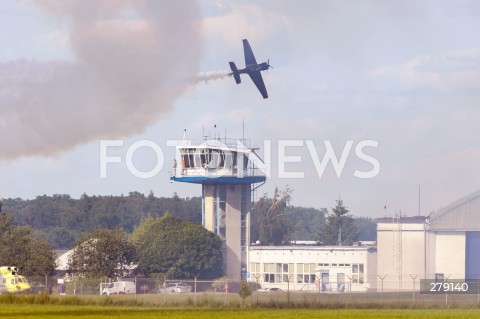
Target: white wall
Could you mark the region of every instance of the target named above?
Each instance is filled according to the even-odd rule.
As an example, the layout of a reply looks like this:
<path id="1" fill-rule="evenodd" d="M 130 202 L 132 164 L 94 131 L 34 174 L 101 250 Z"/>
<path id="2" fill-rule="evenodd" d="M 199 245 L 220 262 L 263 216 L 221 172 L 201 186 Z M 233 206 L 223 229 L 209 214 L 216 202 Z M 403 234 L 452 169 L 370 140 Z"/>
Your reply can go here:
<path id="1" fill-rule="evenodd" d="M 463 279 L 465 276 L 465 262 L 466 240 L 465 232 L 436 232 L 435 235 L 436 246 L 435 259 L 435 273 L 442 273 L 449 278 L 453 279 L 454 278 Z"/>
<path id="2" fill-rule="evenodd" d="M 423 223 L 403 223 L 400 229 L 397 223 L 377 223 L 377 247 L 378 251 L 377 258 L 377 272 L 383 279 L 383 287 L 384 291 L 412 290 L 414 281 L 415 277 L 415 289 L 418 290 L 420 285 L 420 278 L 423 278 L 425 271 L 425 235 Z M 382 279 L 378 277 L 377 287 L 381 289 L 381 283 Z"/>
<path id="3" fill-rule="evenodd" d="M 298 272 L 297 268 L 298 264 L 316 264 L 315 274 L 318 280 L 321 276 L 321 272 L 328 272 L 329 276 L 330 286 L 325 288 L 330 291 L 337 291 L 337 278 L 338 274 L 345 274 L 345 281 L 347 290 L 350 283 L 349 277 L 352 278 L 352 270 L 353 264 L 362 264 L 364 268 L 364 284 L 352 283 L 352 291 L 364 291 L 375 289 L 376 281 L 376 252 L 373 246 L 369 252 L 368 247 L 359 247 L 341 246 L 330 247 L 306 246 L 302 247 L 294 246 L 283 247 L 279 246 L 251 246 L 249 252 L 249 261 L 248 270 L 251 274 L 250 281 L 256 281 L 255 275 L 251 268 L 251 263 L 260 263 L 259 283 L 263 288 L 272 287 L 277 287 L 286 290 L 288 286 L 292 290 L 314 290 L 318 291 L 319 287 L 318 283 L 298 283 L 296 280 Z M 289 264 L 293 265 L 292 279 L 290 283 L 264 282 L 264 264 L 271 263 Z"/>
<path id="4" fill-rule="evenodd" d="M 412 277 L 416 277 L 415 282 L 415 289 L 419 290 L 420 279 L 427 278 L 434 279 L 436 273 L 442 273 L 449 278 L 463 279 L 465 275 L 465 264 L 466 236 L 465 232 L 437 231 L 423 230 L 424 223 L 401 224 L 401 248 L 402 254 L 400 260 L 399 239 L 400 233 L 397 223 L 377 223 L 377 272 L 383 279 L 383 291 L 411 291 L 413 287 L 413 281 Z M 381 278 L 377 282 L 377 288 L 381 288 Z M 402 267 L 400 272 L 398 266 L 400 261 Z"/>
<path id="5" fill-rule="evenodd" d="M 435 278 L 436 268 L 436 237 L 435 232 L 428 231 L 427 234 L 426 238 L 427 250 L 426 255 L 427 253 L 426 270 L 426 278 L 432 279 Z"/>

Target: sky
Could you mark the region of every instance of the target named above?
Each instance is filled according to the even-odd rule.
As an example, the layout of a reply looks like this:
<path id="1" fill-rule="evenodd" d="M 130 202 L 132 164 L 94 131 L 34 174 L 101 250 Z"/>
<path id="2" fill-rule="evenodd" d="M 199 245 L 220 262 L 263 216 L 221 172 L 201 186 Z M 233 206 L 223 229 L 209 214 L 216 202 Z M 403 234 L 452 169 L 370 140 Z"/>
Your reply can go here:
<path id="1" fill-rule="evenodd" d="M 120 195 L 135 191 L 147 194 L 151 191 L 157 196 L 171 196 L 174 192 L 183 197 L 201 196 L 201 186 L 169 182 L 169 172 L 174 156 L 174 147 L 167 146 L 167 141 L 182 139 L 185 128 L 187 138 L 200 143 L 204 135 L 249 138 L 258 147 L 260 156 L 271 158 L 272 175 L 255 195 L 272 194 L 275 188 L 292 188 L 292 205 L 330 209 L 340 197 L 354 216 L 382 217 L 401 213 L 407 215 L 428 214 L 480 188 L 480 33 L 480 1 L 286 1 L 240 1 L 68 0 L 4 1 L 0 6 L 0 198 L 34 198 L 39 195 L 68 194 L 76 199 L 82 195 Z M 235 61 L 238 67 L 244 66 L 242 39 L 249 40 L 258 62 L 269 61 L 273 68 L 262 73 L 270 97 L 264 100 L 247 76 L 238 86 L 231 77 L 218 76 L 228 72 L 228 61 Z M 141 171 L 149 171 L 162 163 L 158 174 L 150 178 L 137 178 L 126 166 L 127 151 L 143 140 L 153 141 L 161 150 L 163 157 L 147 146 L 133 152 L 133 164 Z M 346 145 L 345 164 L 339 177 L 331 162 L 320 177 L 315 167 L 327 151 L 327 144 L 331 146 L 339 160 Z M 121 163 L 108 163 L 105 179 L 100 176 L 101 140 L 120 140 L 123 146 L 108 147 L 107 156 L 119 156 Z M 354 150 L 365 141 L 374 141 L 374 146 L 364 147 L 363 152 L 369 159 L 361 158 Z M 355 172 L 371 172 L 378 163 L 379 171 L 369 178 L 357 178 Z M 282 171 L 303 173 L 303 178 L 282 178 Z M 265 145 L 272 145 L 269 154 L 265 154 Z"/>

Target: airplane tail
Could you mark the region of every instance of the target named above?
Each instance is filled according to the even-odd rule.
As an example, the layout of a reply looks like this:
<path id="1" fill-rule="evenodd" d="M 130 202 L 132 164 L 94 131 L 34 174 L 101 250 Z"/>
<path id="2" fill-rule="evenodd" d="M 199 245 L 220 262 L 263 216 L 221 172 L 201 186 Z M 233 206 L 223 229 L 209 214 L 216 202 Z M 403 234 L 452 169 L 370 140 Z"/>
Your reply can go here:
<path id="1" fill-rule="evenodd" d="M 234 62 L 229 62 L 230 67 L 232 71 L 231 76 L 232 74 L 237 84 L 240 84 L 241 82 L 241 80 L 240 75 L 236 66 Z"/>

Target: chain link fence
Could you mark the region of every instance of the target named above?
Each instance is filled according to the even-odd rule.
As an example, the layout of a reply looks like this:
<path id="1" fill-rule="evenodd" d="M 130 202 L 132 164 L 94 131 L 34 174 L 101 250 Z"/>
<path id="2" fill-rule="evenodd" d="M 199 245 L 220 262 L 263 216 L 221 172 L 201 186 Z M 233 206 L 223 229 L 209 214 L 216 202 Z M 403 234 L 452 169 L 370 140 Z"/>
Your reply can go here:
<path id="1" fill-rule="evenodd" d="M 472 280 L 464 280 L 454 276 L 442 278 L 441 282 L 450 288 L 469 286 L 469 291 L 430 291 L 432 284 L 438 283 L 438 279 L 426 278 L 413 274 L 399 277 L 394 275 L 379 275 L 375 277 L 365 277 L 363 283 L 356 282 L 353 277 L 341 282 L 332 281 L 324 282 L 321 277 L 316 277 L 315 283 L 294 283 L 292 278 L 284 278 L 282 283 L 265 283 L 261 276 L 247 278 L 252 295 L 246 300 L 253 306 L 271 306 L 275 304 L 290 303 L 307 307 L 318 307 L 329 304 L 354 304 L 358 306 L 387 307 L 401 306 L 438 307 L 457 305 L 480 305 L 480 279 Z M 59 277 L 27 277 L 32 288 L 30 293 L 34 294 L 45 293 L 55 295 L 72 295 L 79 296 L 106 295 L 111 296 L 126 295 L 120 298 L 134 298 L 150 302 L 172 306 L 198 306 L 214 304 L 222 305 L 241 301 L 238 292 L 240 288 L 240 279 L 226 277 L 214 280 L 203 280 L 194 278 L 180 279 L 173 279 L 161 276 L 153 277 L 140 276 L 113 281 L 108 278 L 84 278 L 77 276 Z M 369 286 L 363 291 L 358 290 L 363 286 Z"/>

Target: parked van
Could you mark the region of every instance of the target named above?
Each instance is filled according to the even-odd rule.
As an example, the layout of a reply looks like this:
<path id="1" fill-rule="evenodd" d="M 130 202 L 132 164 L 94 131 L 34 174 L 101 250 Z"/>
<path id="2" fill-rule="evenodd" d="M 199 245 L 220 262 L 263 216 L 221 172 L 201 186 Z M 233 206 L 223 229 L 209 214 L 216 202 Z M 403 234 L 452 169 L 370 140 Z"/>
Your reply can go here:
<path id="1" fill-rule="evenodd" d="M 135 294 L 136 290 L 135 283 L 130 281 L 116 281 L 118 282 L 114 282 L 106 284 L 102 291 L 103 295 L 120 294 Z"/>

